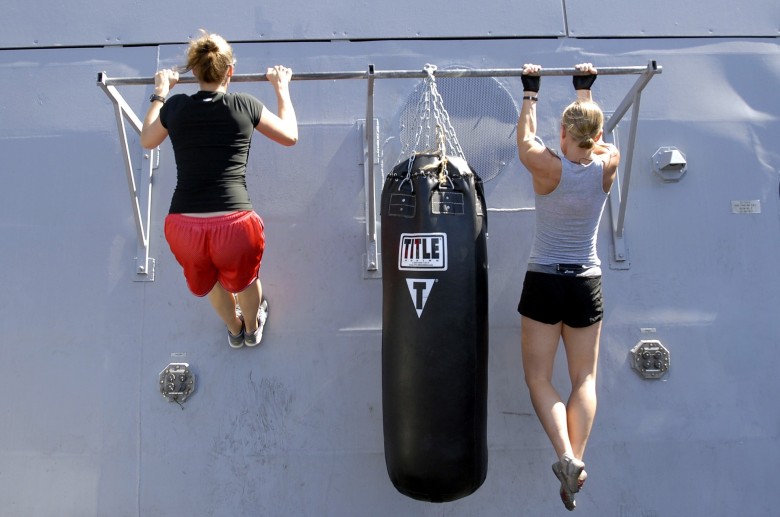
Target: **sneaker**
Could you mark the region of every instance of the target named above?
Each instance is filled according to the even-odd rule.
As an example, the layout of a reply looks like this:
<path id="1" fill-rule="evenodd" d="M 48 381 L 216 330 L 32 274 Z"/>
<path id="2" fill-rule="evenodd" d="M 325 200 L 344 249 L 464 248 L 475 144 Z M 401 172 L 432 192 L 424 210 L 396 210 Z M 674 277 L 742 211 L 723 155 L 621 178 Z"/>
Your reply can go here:
<path id="1" fill-rule="evenodd" d="M 245 333 L 243 323 L 243 316 L 241 312 L 240 307 L 236 304 L 236 315 L 242 322 L 242 327 L 238 335 L 233 335 L 228 329 L 228 343 L 231 348 L 240 348 L 244 345 L 245 337 Z"/>
<path id="2" fill-rule="evenodd" d="M 268 317 L 268 306 L 267 299 L 264 298 L 261 303 L 257 315 L 258 327 L 256 331 L 252 333 L 245 333 L 244 344 L 249 347 L 253 347 L 258 345 L 262 339 L 264 327 Z"/>
<path id="3" fill-rule="evenodd" d="M 561 483 L 559 494 L 566 508 L 571 511 L 576 508 L 576 502 L 574 496 L 580 490 L 584 483 L 587 476 L 584 470 L 584 463 L 566 454 L 560 460 L 552 465 L 552 470 Z"/>
<path id="4" fill-rule="evenodd" d="M 584 484 L 587 478 L 587 472 L 583 469 L 581 473 L 578 478 L 578 486 L 581 491 L 584 486 Z"/>
<path id="5" fill-rule="evenodd" d="M 567 510 L 572 511 L 576 509 L 576 502 L 574 498 L 574 494 L 567 491 L 562 484 L 559 491 L 559 495 L 563 503 Z"/>

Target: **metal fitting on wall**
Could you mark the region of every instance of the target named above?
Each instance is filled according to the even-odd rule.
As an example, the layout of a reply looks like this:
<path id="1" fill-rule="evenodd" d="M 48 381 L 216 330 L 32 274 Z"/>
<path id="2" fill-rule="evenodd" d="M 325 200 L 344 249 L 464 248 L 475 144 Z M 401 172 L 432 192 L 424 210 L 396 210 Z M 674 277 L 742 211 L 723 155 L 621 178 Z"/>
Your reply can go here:
<path id="1" fill-rule="evenodd" d="M 171 402 L 183 403 L 195 390 L 195 377 L 189 367 L 189 363 L 171 363 L 159 374 L 159 387 L 161 394 Z"/>
<path id="2" fill-rule="evenodd" d="M 661 377 L 670 368 L 670 352 L 658 340 L 641 340 L 631 349 L 632 361 L 632 367 L 636 370 L 646 379 L 656 379 Z"/>
<path id="3" fill-rule="evenodd" d="M 653 167 L 654 172 L 666 182 L 678 182 L 687 171 L 687 162 L 685 157 L 681 151 L 675 147 L 671 146 L 666 146 L 658 149 L 652 157 Z"/>

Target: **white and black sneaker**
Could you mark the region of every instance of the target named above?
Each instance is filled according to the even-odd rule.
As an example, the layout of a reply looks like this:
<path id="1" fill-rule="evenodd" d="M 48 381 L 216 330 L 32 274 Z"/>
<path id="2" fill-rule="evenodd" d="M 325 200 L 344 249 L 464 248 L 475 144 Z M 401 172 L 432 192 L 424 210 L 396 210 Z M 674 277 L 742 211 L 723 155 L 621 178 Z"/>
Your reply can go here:
<path id="1" fill-rule="evenodd" d="M 244 344 L 249 347 L 253 347 L 258 345 L 262 339 L 264 327 L 268 317 L 268 303 L 265 297 L 262 301 L 258 310 L 257 317 L 258 327 L 255 332 L 244 332 Z"/>
<path id="2" fill-rule="evenodd" d="M 565 453 L 559 461 L 552 465 L 552 470 L 561 483 L 559 493 L 561 499 L 565 506 L 569 511 L 573 511 L 576 507 L 575 495 L 582 487 L 588 474 L 584 470 L 585 466 L 583 462 Z"/>
<path id="3" fill-rule="evenodd" d="M 228 328 L 228 343 L 231 348 L 241 348 L 244 344 L 245 338 L 244 321 L 240 309 L 238 305 L 236 305 L 236 316 L 240 319 L 242 323 L 242 327 L 240 331 L 237 335 L 233 335 Z"/>

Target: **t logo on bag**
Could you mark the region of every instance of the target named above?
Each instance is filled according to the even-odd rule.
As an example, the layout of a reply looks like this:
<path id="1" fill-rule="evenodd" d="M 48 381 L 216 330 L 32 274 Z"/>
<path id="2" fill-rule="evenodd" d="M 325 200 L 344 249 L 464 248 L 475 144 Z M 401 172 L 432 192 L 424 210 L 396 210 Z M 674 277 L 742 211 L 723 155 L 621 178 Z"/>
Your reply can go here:
<path id="1" fill-rule="evenodd" d="M 418 318 L 420 318 L 433 285 L 437 281 L 434 279 L 414 279 L 410 278 L 406 279 L 409 290 Z"/>

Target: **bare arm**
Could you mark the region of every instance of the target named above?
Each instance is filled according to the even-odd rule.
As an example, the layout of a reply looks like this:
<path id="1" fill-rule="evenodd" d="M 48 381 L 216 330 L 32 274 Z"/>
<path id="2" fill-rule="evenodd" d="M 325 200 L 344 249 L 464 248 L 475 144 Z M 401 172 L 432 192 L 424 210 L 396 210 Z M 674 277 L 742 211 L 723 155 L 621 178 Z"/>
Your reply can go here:
<path id="1" fill-rule="evenodd" d="M 519 157 L 521 162 L 531 174 L 533 178 L 535 190 L 540 193 L 546 193 L 554 188 L 559 180 L 560 168 L 560 160 L 548 151 L 543 144 L 536 140 L 537 121 L 536 114 L 536 107 L 538 95 L 538 91 L 525 89 L 523 93 L 523 100 L 517 124 L 517 141 Z M 524 68 L 524 74 L 532 74 L 542 69 L 538 65 L 526 64 Z M 538 89 L 538 82 L 534 87 Z"/>
<path id="2" fill-rule="evenodd" d="M 151 102 L 143 123 L 140 139 L 141 145 L 145 148 L 150 149 L 159 146 L 165 139 L 168 135 L 167 129 L 163 127 L 159 119 L 160 111 L 163 105 L 163 101 L 155 100 Z M 165 98 L 178 81 L 179 76 L 178 72 L 168 69 L 158 71 L 155 75 L 155 95 Z"/>
<path id="3" fill-rule="evenodd" d="M 609 192 L 616 176 L 620 157 L 619 150 L 614 145 L 603 142 L 603 132 L 599 132 L 592 153 L 602 161 L 604 165 L 603 180 L 603 188 L 604 192 Z M 576 64 L 575 68 L 589 75 L 573 76 L 573 84 L 577 95 L 577 99 L 581 101 L 593 101 L 590 88 L 595 81 L 598 73 L 597 68 L 590 63 Z"/>
<path id="4" fill-rule="evenodd" d="M 278 116 L 267 109 L 263 109 L 260 120 L 256 128 L 260 133 L 274 141 L 286 146 L 291 146 L 298 142 L 298 130 L 296 114 L 291 99 L 289 89 L 289 82 L 293 72 L 289 69 L 279 65 L 267 69 L 266 76 L 272 84 L 276 92 L 278 109 Z"/>
<path id="5" fill-rule="evenodd" d="M 590 90 L 576 90 L 577 98 L 577 100 L 583 101 L 587 101 L 591 102 L 593 101 L 592 96 L 592 94 Z"/>
<path id="6" fill-rule="evenodd" d="M 620 160 L 620 153 L 617 147 L 611 144 L 605 142 L 600 137 L 593 149 L 593 154 L 599 157 L 604 164 L 603 179 L 603 183 L 602 187 L 604 192 L 609 192 L 617 174 L 618 167 Z"/>
<path id="7" fill-rule="evenodd" d="M 517 142 L 520 161 L 529 169 L 529 172 L 533 173 L 531 165 L 534 165 L 535 155 L 543 152 L 544 148 L 536 139 L 537 122 L 536 117 L 536 105 L 537 101 L 532 99 L 537 97 L 537 92 L 524 91 L 522 104 L 517 125 Z"/>

